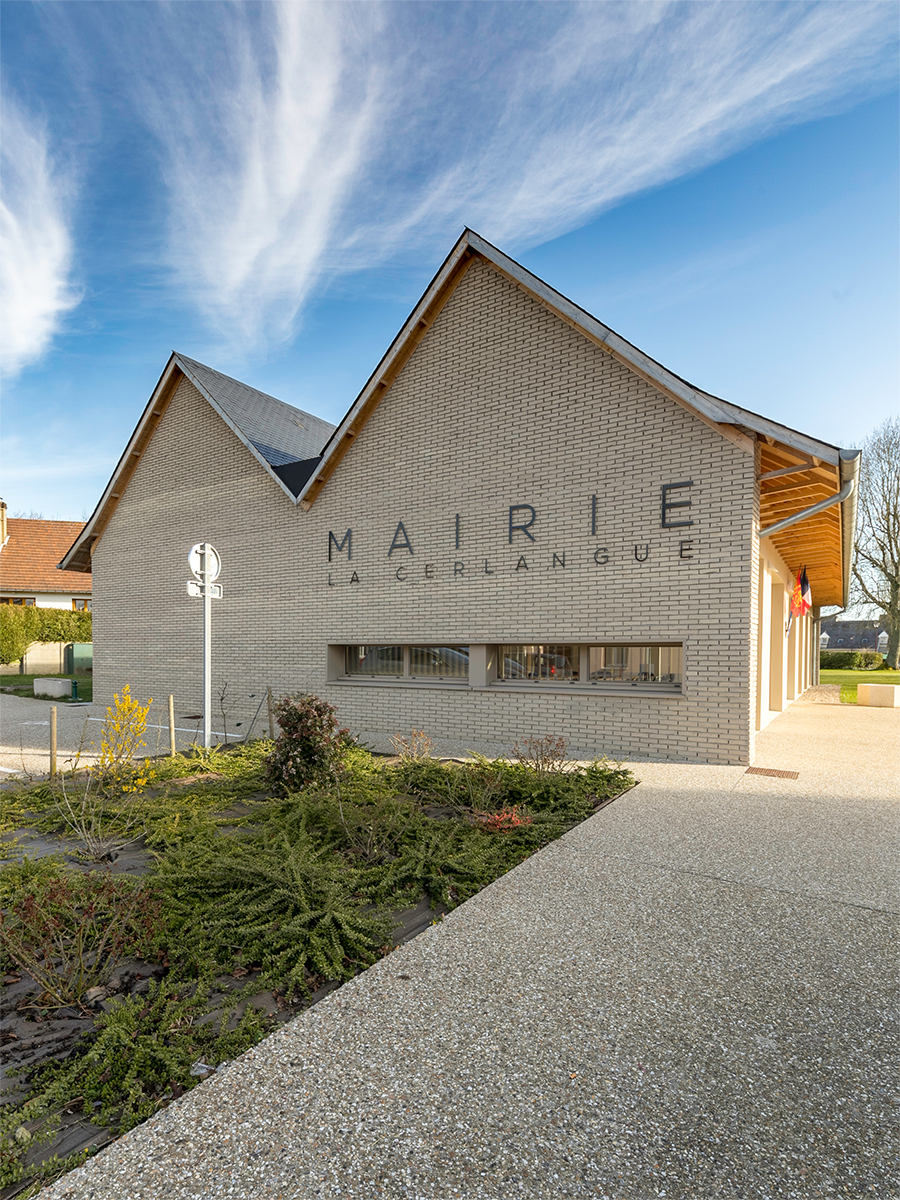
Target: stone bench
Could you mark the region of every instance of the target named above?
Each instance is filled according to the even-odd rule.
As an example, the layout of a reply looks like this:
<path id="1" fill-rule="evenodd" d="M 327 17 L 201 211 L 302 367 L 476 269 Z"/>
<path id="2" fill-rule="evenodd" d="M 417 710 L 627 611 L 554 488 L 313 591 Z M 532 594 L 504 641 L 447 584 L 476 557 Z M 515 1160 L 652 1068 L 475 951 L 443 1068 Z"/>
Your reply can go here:
<path id="1" fill-rule="evenodd" d="M 900 707 L 900 685 L 878 684 L 860 683 L 857 688 L 857 705 L 895 708 Z"/>
<path id="2" fill-rule="evenodd" d="M 35 696 L 58 698 L 70 698 L 72 694 L 72 681 L 67 679 L 40 678 L 33 681 L 33 690 Z"/>

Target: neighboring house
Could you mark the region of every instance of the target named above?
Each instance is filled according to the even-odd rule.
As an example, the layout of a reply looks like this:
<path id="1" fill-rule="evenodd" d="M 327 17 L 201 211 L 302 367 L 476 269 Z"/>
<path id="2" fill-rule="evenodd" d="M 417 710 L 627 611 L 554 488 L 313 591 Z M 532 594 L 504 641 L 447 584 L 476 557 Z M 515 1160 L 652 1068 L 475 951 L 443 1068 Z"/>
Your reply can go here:
<path id="1" fill-rule="evenodd" d="M 96 576 L 94 700 L 105 704 L 126 681 L 140 698 L 174 694 L 179 713 L 201 711 L 202 603 L 188 592 L 190 548 L 208 539 L 222 558 L 212 617 L 212 688 L 230 697 L 232 719 L 250 724 L 266 691 L 318 693 L 336 706 L 341 720 L 368 743 L 388 750 L 390 734 L 425 729 L 442 753 L 505 753 L 521 737 L 566 736 L 573 754 L 746 764 L 753 760 L 755 733 L 816 680 L 818 607 L 847 604 L 860 456 L 706 393 L 672 373 L 469 230 L 451 253 L 338 428 L 177 353 L 172 355 L 90 521 L 62 560 L 66 567 Z M 816 610 L 789 620 L 790 595 L 805 564 Z"/>
<path id="2" fill-rule="evenodd" d="M 59 569 L 58 564 L 72 542 L 83 530 L 83 522 L 7 518 L 7 505 L 0 500 L 0 604 L 72 610 L 90 610 L 92 602 L 92 576 L 76 571 Z M 1 673 L 59 671 L 64 670 L 63 643 L 34 646 L 20 665 L 6 665 Z"/>
<path id="3" fill-rule="evenodd" d="M 74 610 L 91 610 L 92 576 L 73 570 L 61 570 L 57 565 L 84 527 L 82 522 L 7 518 L 7 505 L 0 500 L 0 603 Z"/>
<path id="4" fill-rule="evenodd" d="M 882 622 L 871 620 L 846 620 L 822 619 L 819 645 L 822 650 L 886 651 L 888 636 Z"/>

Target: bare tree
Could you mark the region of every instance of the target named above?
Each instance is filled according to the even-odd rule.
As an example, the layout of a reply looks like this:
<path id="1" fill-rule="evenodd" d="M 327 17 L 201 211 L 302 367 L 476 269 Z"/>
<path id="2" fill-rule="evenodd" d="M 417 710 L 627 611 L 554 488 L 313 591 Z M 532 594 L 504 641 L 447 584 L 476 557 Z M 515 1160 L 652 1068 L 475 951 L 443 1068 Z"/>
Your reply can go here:
<path id="1" fill-rule="evenodd" d="M 878 615 L 885 623 L 888 636 L 887 665 L 897 670 L 900 647 L 900 418 L 892 417 L 878 427 L 865 442 L 862 456 L 857 529 L 853 575 L 855 598 L 861 604 L 879 610 Z"/>

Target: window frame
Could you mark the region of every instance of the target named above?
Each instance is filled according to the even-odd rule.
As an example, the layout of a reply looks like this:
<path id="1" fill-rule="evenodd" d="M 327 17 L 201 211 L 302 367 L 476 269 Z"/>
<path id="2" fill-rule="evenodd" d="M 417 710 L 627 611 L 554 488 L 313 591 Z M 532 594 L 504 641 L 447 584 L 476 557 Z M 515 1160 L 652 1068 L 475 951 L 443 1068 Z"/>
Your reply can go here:
<path id="1" fill-rule="evenodd" d="M 430 641 L 410 643 L 352 643 L 339 648 L 344 652 L 341 672 L 337 677 L 337 682 L 387 684 L 405 686 L 445 686 L 470 687 L 470 678 L 468 668 L 466 675 L 432 675 L 411 673 L 411 650 L 439 649 L 465 653 L 469 658 L 469 646 L 460 643 L 434 642 Z M 374 649 L 398 649 L 402 650 L 400 674 L 352 672 L 348 669 L 347 658 L 359 645 L 366 645 Z"/>
<path id="2" fill-rule="evenodd" d="M 497 678 L 497 667 L 503 646 L 518 644 L 509 642 L 454 643 L 448 646 L 447 641 L 381 643 L 386 647 L 403 650 L 403 674 L 354 674 L 347 670 L 347 654 L 364 644 L 374 647 L 373 643 L 332 643 L 327 646 L 326 674 L 330 683 L 351 686 L 367 686 L 445 688 L 460 690 L 531 693 L 564 695 L 569 694 L 642 698 L 679 699 L 687 696 L 686 663 L 689 653 L 684 639 L 607 639 L 583 643 L 573 639 L 555 638 L 542 645 L 573 647 L 578 655 L 578 678 L 570 680 L 539 680 Z M 663 683 L 635 680 L 593 680 L 589 679 L 590 651 L 597 648 L 615 646 L 634 648 L 676 648 L 681 651 L 680 683 Z M 410 649 L 420 647 L 467 649 L 469 670 L 467 677 L 414 675 L 410 673 Z"/>
<path id="3" fill-rule="evenodd" d="M 594 642 L 566 642 L 561 639 L 544 645 L 572 645 L 578 654 L 578 678 L 570 680 L 517 679 L 503 678 L 496 674 L 489 686 L 496 688 L 545 691 L 576 691 L 609 694 L 636 694 L 685 695 L 684 641 L 651 639 L 629 640 L 610 639 Z M 598 680 L 590 678 L 590 650 L 620 647 L 626 649 L 677 649 L 681 651 L 680 679 L 679 683 L 606 679 Z M 498 659 L 513 643 L 498 643 L 488 648 Z"/>

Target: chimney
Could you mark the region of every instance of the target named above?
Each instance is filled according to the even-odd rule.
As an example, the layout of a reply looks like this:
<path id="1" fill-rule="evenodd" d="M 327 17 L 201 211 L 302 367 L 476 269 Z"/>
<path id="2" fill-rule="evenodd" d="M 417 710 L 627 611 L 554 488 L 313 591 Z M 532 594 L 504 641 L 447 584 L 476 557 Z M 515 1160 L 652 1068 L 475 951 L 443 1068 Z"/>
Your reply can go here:
<path id="1" fill-rule="evenodd" d="M 4 545 L 7 539 L 7 506 L 5 502 L 0 499 L 0 548 Z"/>

